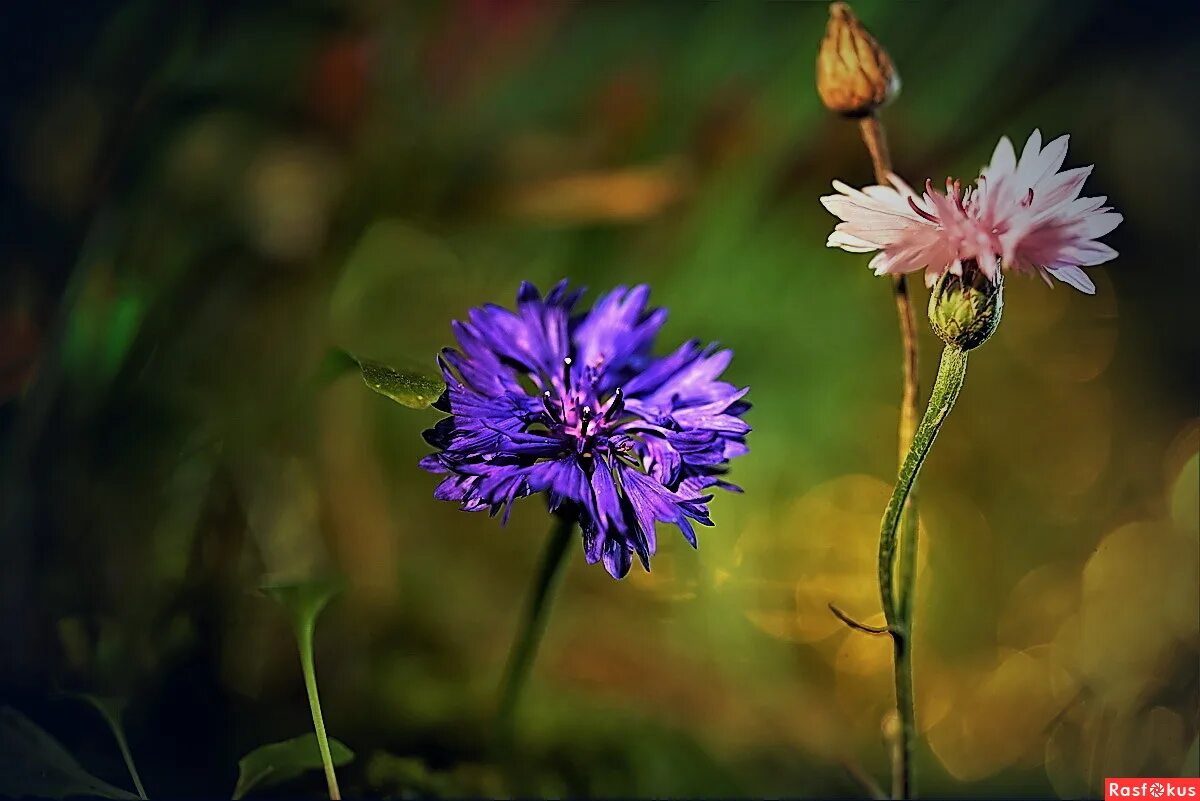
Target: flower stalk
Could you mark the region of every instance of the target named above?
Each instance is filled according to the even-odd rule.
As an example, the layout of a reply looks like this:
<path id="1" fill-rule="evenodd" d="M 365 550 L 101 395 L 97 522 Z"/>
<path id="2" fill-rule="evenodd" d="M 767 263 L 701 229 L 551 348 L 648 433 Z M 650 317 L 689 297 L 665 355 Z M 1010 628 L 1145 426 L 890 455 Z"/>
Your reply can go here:
<path id="1" fill-rule="evenodd" d="M 524 615 L 511 649 L 501 689 L 497 720 L 497 742 L 502 754 L 510 750 L 513 736 L 515 709 L 530 675 L 547 622 L 554 597 L 563 575 L 576 524 L 574 518 L 568 514 L 555 514 L 552 528 L 542 553 L 540 564 L 526 604 Z"/>
<path id="2" fill-rule="evenodd" d="M 297 628 L 296 634 L 304 682 L 325 775 L 330 801 L 339 801 L 341 797 L 322 712 L 315 675 L 313 636 L 313 626 L 306 626 Z"/>
<path id="3" fill-rule="evenodd" d="M 949 343 L 944 349 L 929 403 L 899 473 L 898 479 L 882 520 L 878 564 L 881 597 L 889 632 L 893 641 L 896 702 L 899 725 L 898 767 L 896 774 L 899 786 L 892 789 L 896 797 L 907 799 L 913 796 L 912 760 L 916 730 L 913 693 L 912 654 L 912 592 L 915 576 L 915 560 L 902 559 L 899 578 L 902 595 L 897 595 L 897 552 L 900 545 L 898 531 L 909 496 L 936 437 L 957 399 L 966 376 L 967 352 Z"/>

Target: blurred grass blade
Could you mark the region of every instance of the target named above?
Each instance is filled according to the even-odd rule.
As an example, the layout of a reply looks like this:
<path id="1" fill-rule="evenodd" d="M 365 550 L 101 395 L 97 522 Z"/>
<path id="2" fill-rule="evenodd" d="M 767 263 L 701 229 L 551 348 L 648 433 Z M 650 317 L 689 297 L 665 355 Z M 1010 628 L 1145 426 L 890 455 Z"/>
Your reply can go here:
<path id="1" fill-rule="evenodd" d="M 112 732 L 135 787 L 138 797 L 144 801 L 147 796 L 134 762 L 125 734 L 122 721 L 126 700 L 122 698 L 97 696 L 89 694 L 79 694 L 79 698 L 93 706 L 106 721 Z"/>
<path id="2" fill-rule="evenodd" d="M 76 796 L 90 796 L 111 799 L 130 799 L 137 801 L 138 796 L 109 784 L 87 772 L 65 748 L 54 737 L 20 713 L 10 707 L 2 707 L 0 713 L 0 796 L 19 798 L 27 796 L 58 799 Z"/>
<path id="3" fill-rule="evenodd" d="M 239 761 L 239 776 L 232 797 L 236 801 L 256 787 L 267 787 L 285 782 L 312 770 L 322 769 L 322 759 L 318 742 L 314 734 L 310 733 L 286 741 L 264 745 L 250 752 Z M 340 767 L 350 763 L 354 757 L 353 752 L 336 739 L 329 739 L 329 745 L 333 764 Z"/>
<path id="4" fill-rule="evenodd" d="M 395 794 L 402 797 L 433 798 L 496 797 L 503 791 L 498 786 L 493 793 L 482 793 L 480 789 L 461 785 L 452 774 L 432 770 L 420 759 L 396 756 L 385 752 L 376 752 L 370 759 L 366 767 L 367 780 L 372 788 L 386 788 L 388 794 Z"/>

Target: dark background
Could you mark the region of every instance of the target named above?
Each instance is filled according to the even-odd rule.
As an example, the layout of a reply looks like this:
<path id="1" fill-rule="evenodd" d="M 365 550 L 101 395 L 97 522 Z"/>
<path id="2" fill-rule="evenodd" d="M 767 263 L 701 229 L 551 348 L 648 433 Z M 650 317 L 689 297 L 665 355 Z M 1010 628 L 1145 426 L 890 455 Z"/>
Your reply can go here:
<path id="1" fill-rule="evenodd" d="M 813 88 L 813 63 L 827 13 L 822 3 L 128 2 L 11 5 L 0 26 L 0 698 L 51 731 L 96 775 L 126 787 L 124 768 L 101 719 L 64 691 L 126 697 L 129 741 L 151 795 L 226 794 L 244 752 L 309 730 L 304 691 L 284 618 L 254 590 L 266 578 L 341 573 L 349 586 L 318 627 L 318 668 L 330 731 L 358 754 L 341 775 L 351 795 L 412 791 L 413 757 L 455 792 L 487 795 L 495 780 L 482 763 L 495 687 L 547 521 L 537 501 L 524 502 L 507 528 L 432 500 L 433 478 L 415 468 L 433 412 L 411 412 L 367 391 L 357 379 L 314 380 L 331 346 L 399 363 L 427 365 L 469 306 L 510 300 L 522 278 L 546 285 L 565 275 L 599 292 L 617 283 L 648 282 L 672 313 L 661 347 L 695 335 L 735 348 L 731 380 L 752 386 L 752 452 L 733 467 L 747 494 L 720 498 L 695 554 L 677 536 L 664 537 L 653 571 L 618 583 L 574 558 L 521 716 L 522 741 L 542 792 L 605 796 L 859 795 L 854 772 L 886 780 L 880 721 L 891 701 L 888 644 L 847 632 L 824 609 L 831 600 L 866 618 L 878 607 L 872 567 L 878 523 L 894 474 L 899 348 L 887 285 L 864 268 L 867 259 L 822 247 L 835 221 L 816 202 L 834 177 L 864 185 L 871 171 L 853 126 L 825 112 Z M 1098 795 L 1101 777 L 1200 772 L 1199 410 L 1197 10 L 1193 4 L 1022 1 L 1009 3 L 858 3 L 857 12 L 894 56 L 905 87 L 885 114 L 897 169 L 909 180 L 974 175 L 1001 136 L 1073 134 L 1067 165 L 1097 164 L 1084 194 L 1105 194 L 1126 220 L 1108 239 L 1121 257 L 1093 271 L 1095 298 L 1015 276 L 998 336 L 973 358 L 966 390 L 922 478 L 923 548 L 916 651 L 923 795 Z M 921 316 L 926 386 L 938 351 Z M 324 789 L 317 772 L 290 786 L 316 796 Z"/>

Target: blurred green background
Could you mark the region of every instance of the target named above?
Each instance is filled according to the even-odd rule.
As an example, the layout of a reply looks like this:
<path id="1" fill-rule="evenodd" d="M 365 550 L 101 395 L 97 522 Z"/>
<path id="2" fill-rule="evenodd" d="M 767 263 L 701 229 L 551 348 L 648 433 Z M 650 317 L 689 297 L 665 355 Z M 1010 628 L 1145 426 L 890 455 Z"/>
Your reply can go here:
<path id="1" fill-rule="evenodd" d="M 833 178 L 868 184 L 870 167 L 854 126 L 825 112 L 813 88 L 814 58 L 827 15 L 825 3 L 315 2 L 124 2 L 13 5 L 0 22 L 0 158 L 0 698 L 51 731 L 97 776 L 127 786 L 119 755 L 99 716 L 61 695 L 80 690 L 127 697 L 130 744 L 151 795 L 228 794 L 244 752 L 310 730 L 297 658 L 283 616 L 254 590 L 263 579 L 340 572 L 349 586 L 317 628 L 317 664 L 329 730 L 358 754 L 340 775 L 349 795 L 439 793 L 489 795 L 497 785 L 483 762 L 495 690 L 547 523 L 540 502 L 521 503 L 508 527 L 432 499 L 436 479 L 416 469 L 434 413 L 408 411 L 367 390 L 355 376 L 314 380 L 331 346 L 398 364 L 430 365 L 453 320 L 483 301 L 509 303 L 519 281 L 570 278 L 599 292 L 618 283 L 647 282 L 671 314 L 661 347 L 695 336 L 735 348 L 731 380 L 752 386 L 751 453 L 733 466 L 746 495 L 719 497 L 697 553 L 675 534 L 663 538 L 653 571 L 618 582 L 574 556 L 520 717 L 521 743 L 540 793 L 584 796 L 855 796 L 889 775 L 880 721 L 891 703 L 890 645 L 846 630 L 825 609 L 830 600 L 866 619 L 878 610 L 873 552 L 895 462 L 900 347 L 887 283 L 866 270 L 867 259 L 823 247 L 835 220 L 817 203 Z M 1072 133 L 1068 165 L 1097 164 L 1084 194 L 1106 194 L 1127 220 L 1107 239 L 1122 255 L 1091 273 L 1097 296 L 1014 278 L 999 334 L 973 358 L 966 389 L 921 479 L 922 547 L 916 646 L 920 788 L 926 797 L 1098 796 L 1102 777 L 1196 775 L 1200 768 L 1200 483 L 1196 100 L 1199 15 L 1192 4 L 1024 1 L 1008 3 L 857 3 L 856 10 L 895 58 L 905 89 L 885 114 L 897 170 L 911 181 L 977 173 L 999 136 Z M 925 387 L 939 351 L 921 314 Z M 317 772 L 289 786 L 316 797 L 325 790 Z"/>

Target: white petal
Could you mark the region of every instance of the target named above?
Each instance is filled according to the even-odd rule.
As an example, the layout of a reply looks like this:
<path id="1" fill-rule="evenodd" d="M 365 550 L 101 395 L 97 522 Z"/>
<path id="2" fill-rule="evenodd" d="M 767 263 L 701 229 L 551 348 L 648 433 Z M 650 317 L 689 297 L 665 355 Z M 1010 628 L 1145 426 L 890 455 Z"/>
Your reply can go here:
<path id="1" fill-rule="evenodd" d="M 1016 166 L 1016 160 L 1014 148 L 1007 136 L 1002 136 L 993 153 L 991 161 L 986 171 L 989 181 L 999 179 L 1013 172 Z"/>
<path id="2" fill-rule="evenodd" d="M 849 252 L 862 253 L 874 251 L 879 249 L 879 245 L 852 235 L 843 231 L 839 231 L 835 230 L 828 238 L 826 245 L 829 247 L 837 247 Z"/>
<path id="3" fill-rule="evenodd" d="M 891 184 L 905 197 L 916 197 L 917 193 L 899 176 L 894 173 L 889 173 L 888 178 Z"/>
<path id="4" fill-rule="evenodd" d="M 1072 266 L 1055 268 L 1048 268 L 1049 273 L 1057 279 L 1088 295 L 1094 295 L 1096 289 L 1094 284 L 1081 268 Z"/>
<path id="5" fill-rule="evenodd" d="M 1086 241 L 1063 248 L 1054 264 L 1047 266 L 1053 269 L 1071 266 L 1094 266 L 1114 259 L 1119 254 L 1114 249 L 1102 243 L 1093 241 Z"/>
<path id="6" fill-rule="evenodd" d="M 1036 170 L 1031 174 L 1030 183 L 1035 186 L 1041 180 L 1058 172 L 1065 160 L 1068 148 L 1069 135 L 1064 134 L 1046 145 L 1039 157 Z"/>
<path id="7" fill-rule="evenodd" d="M 1123 215 L 1111 212 L 1099 214 L 1092 214 L 1085 219 L 1081 228 L 1082 235 L 1090 239 L 1095 239 L 1112 231 L 1123 221 Z"/>
<path id="8" fill-rule="evenodd" d="M 881 251 L 868 263 L 868 267 L 874 271 L 875 275 L 882 275 L 887 273 L 890 263 L 890 258 L 887 253 Z"/>
<path id="9" fill-rule="evenodd" d="M 1035 128 L 1027 140 L 1024 146 L 1018 162 L 1018 171 L 1025 171 L 1035 163 L 1041 154 L 1041 137 L 1040 130 Z"/>
<path id="10" fill-rule="evenodd" d="M 872 185 L 863 188 L 862 192 L 872 199 L 893 207 L 900 209 L 907 208 L 907 203 L 905 199 L 901 194 L 891 187 Z"/>
<path id="11" fill-rule="evenodd" d="M 1043 182 L 1034 196 L 1033 205 L 1040 213 L 1054 207 L 1075 201 L 1086 180 L 1093 170 L 1093 166 L 1075 168 L 1059 173 Z"/>

